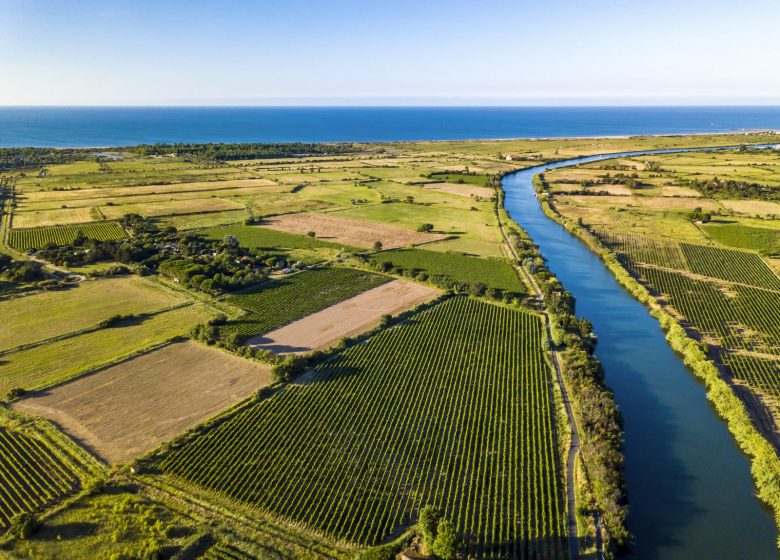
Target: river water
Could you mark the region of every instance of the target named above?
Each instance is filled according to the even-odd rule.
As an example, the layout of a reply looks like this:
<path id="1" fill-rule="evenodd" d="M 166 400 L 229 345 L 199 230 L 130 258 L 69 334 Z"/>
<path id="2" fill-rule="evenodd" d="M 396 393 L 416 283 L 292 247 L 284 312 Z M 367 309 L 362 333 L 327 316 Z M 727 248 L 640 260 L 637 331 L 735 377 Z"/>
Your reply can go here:
<path id="1" fill-rule="evenodd" d="M 623 289 L 594 253 L 557 223 L 545 216 L 534 194 L 532 176 L 549 169 L 626 154 L 614 154 L 564 161 L 519 171 L 504 178 L 505 206 L 512 218 L 521 225 L 539 246 L 548 266 L 577 300 L 577 313 L 592 321 L 598 340 L 597 355 L 605 368 L 607 384 L 613 389 L 624 419 L 626 479 L 629 491 L 629 527 L 635 538 L 629 558 L 676 560 L 745 559 L 778 559 L 775 526 L 770 512 L 755 496 L 748 458 L 738 449 L 727 428 L 706 399 L 705 390 L 665 341 L 664 334 L 646 308 Z"/>

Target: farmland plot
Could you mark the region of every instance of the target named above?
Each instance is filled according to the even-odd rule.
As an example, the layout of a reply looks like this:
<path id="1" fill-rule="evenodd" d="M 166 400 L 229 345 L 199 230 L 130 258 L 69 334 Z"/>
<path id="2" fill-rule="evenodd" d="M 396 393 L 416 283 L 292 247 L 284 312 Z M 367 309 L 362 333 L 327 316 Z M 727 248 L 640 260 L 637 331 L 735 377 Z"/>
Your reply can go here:
<path id="1" fill-rule="evenodd" d="M 551 374 L 542 351 L 542 323 L 539 316 L 456 296 L 341 353 L 337 358 L 318 367 L 311 380 L 290 385 L 272 397 L 248 403 L 217 425 L 183 439 L 169 451 L 150 457 L 150 468 L 157 469 L 173 484 L 198 485 L 238 503 L 304 526 L 330 538 L 364 545 L 379 543 L 415 521 L 421 507 L 430 502 L 441 506 L 467 537 L 469 553 L 492 558 L 565 558 L 567 554 L 563 491 L 560 483 L 551 397 Z"/>
<path id="2" fill-rule="evenodd" d="M 140 456 L 271 382 L 270 367 L 246 360 L 191 342 L 170 345 L 38 394 L 34 394 L 14 403 L 13 408 L 27 413 L 43 416 L 53 421 L 103 459 L 114 464 Z"/>

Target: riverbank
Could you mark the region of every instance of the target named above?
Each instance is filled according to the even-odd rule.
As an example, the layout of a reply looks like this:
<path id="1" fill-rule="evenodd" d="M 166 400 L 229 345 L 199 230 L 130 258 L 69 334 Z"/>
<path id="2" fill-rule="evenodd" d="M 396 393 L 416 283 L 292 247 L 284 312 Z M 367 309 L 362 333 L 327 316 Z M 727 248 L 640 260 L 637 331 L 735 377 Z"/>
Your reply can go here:
<path id="1" fill-rule="evenodd" d="M 718 414 L 725 421 L 740 449 L 751 458 L 751 471 L 760 499 L 772 509 L 777 527 L 780 531 L 780 461 L 771 442 L 761 434 L 753 419 L 760 412 L 750 410 L 750 403 L 744 400 L 733 390 L 732 385 L 721 373 L 716 363 L 707 356 L 699 344 L 686 330 L 643 285 L 639 283 L 619 261 L 617 255 L 584 227 L 558 213 L 549 197 L 543 195 L 545 191 L 543 180 L 534 181 L 541 206 L 546 215 L 574 235 L 596 254 L 615 278 L 633 297 L 646 306 L 650 313 L 659 323 L 671 348 L 683 356 L 685 365 L 706 385 L 708 399 Z"/>

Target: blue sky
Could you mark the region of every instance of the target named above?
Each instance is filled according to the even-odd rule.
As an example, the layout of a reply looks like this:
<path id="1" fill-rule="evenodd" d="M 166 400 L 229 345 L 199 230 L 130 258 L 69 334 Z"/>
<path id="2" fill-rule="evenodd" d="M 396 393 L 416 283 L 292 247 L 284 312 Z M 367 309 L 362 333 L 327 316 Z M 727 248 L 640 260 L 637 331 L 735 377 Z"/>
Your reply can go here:
<path id="1" fill-rule="evenodd" d="M 441 105 L 780 104 L 780 48 L 776 39 L 780 5 L 777 0 L 709 1 L 678 0 L 506 1 L 372 0 L 186 1 L 94 1 L 0 0 L 0 105 L 294 105 L 298 104 Z"/>

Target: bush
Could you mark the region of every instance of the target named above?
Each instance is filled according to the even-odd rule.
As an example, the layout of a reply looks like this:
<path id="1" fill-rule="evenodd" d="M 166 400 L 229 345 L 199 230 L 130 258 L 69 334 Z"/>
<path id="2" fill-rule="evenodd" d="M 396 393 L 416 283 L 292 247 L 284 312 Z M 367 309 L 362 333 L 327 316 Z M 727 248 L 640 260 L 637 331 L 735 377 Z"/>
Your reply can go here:
<path id="1" fill-rule="evenodd" d="M 38 521 L 32 513 L 24 512 L 16 515 L 12 518 L 8 529 L 8 533 L 17 539 L 24 540 L 30 537 L 38 527 Z"/>

